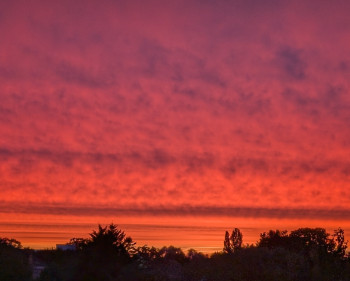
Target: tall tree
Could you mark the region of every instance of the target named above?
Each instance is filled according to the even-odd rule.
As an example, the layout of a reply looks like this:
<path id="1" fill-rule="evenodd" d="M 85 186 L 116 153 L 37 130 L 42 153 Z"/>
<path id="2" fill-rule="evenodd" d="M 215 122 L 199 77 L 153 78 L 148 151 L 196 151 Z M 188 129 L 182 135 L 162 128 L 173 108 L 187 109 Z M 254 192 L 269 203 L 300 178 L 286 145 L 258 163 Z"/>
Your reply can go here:
<path id="1" fill-rule="evenodd" d="M 230 239 L 232 246 L 233 250 L 236 251 L 241 249 L 242 248 L 242 244 L 243 236 L 241 232 L 238 228 L 235 228 L 232 233 Z"/>
<path id="2" fill-rule="evenodd" d="M 230 236 L 228 231 L 225 232 L 224 247 L 224 252 L 228 253 L 232 253 L 242 248 L 243 235 L 242 234 L 240 230 L 241 229 L 236 228 L 235 227 Z"/>
<path id="3" fill-rule="evenodd" d="M 229 254 L 233 252 L 231 246 L 230 236 L 228 231 L 225 232 L 224 247 L 224 252 L 229 253 Z"/>
<path id="4" fill-rule="evenodd" d="M 83 245 L 81 255 L 82 259 L 80 261 L 78 273 L 74 278 L 75 281 L 83 281 L 87 280 L 92 281 L 102 281 L 117 280 L 117 277 L 122 267 L 131 261 L 130 256 L 135 244 L 130 237 L 126 237 L 125 233 L 113 223 L 104 227 L 98 224 L 98 229 L 90 233 L 90 239 L 87 240 L 86 245 Z"/>

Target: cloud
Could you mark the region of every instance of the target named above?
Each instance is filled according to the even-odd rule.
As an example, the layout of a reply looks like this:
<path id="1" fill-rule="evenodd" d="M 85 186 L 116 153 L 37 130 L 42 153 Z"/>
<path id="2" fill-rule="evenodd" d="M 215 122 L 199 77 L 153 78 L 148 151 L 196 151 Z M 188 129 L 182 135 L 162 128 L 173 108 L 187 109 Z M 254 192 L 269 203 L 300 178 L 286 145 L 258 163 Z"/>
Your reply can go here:
<path id="1" fill-rule="evenodd" d="M 215 216 L 233 217 L 273 218 L 294 219 L 306 219 L 342 220 L 350 218 L 350 210 L 341 208 L 333 209 L 326 208 L 322 209 L 302 208 L 274 208 L 234 207 L 212 206 L 191 206 L 187 205 L 173 206 L 160 206 L 154 207 L 153 205 L 140 207 L 106 207 L 57 205 L 58 204 L 34 206 L 30 204 L 15 204 L 11 205 L 0 201 L 1 207 L 5 213 L 20 212 L 30 214 L 47 214 L 69 216 L 119 216 L 128 216 L 132 215 L 143 216 L 205 216 Z"/>
<path id="2" fill-rule="evenodd" d="M 92 202 L 99 206 L 114 205 L 133 206 L 144 205 L 155 209 L 159 201 L 163 204 L 173 204 L 175 198 L 178 206 L 186 205 L 207 206 L 219 201 L 224 205 L 240 204 L 245 207 L 268 208 L 274 206 L 280 208 L 298 208 L 306 205 L 317 209 L 320 205 L 329 208 L 335 204 L 344 209 L 350 197 L 345 189 L 348 176 L 346 172 L 349 162 L 315 159 L 311 161 L 302 161 L 279 159 L 228 157 L 224 154 L 196 153 L 189 151 L 181 154 L 163 150 L 134 151 L 116 154 L 86 153 L 70 151 L 62 152 L 54 152 L 46 150 L 36 151 L 14 151 L 3 149 L 0 153 L 1 183 L 2 191 L 8 203 L 14 198 L 20 202 L 24 197 L 26 202 L 43 206 L 48 202 L 55 204 L 88 204 Z M 30 190 L 36 191 L 29 194 Z"/>
<path id="3" fill-rule="evenodd" d="M 98 88 L 109 87 L 115 84 L 115 79 L 113 76 L 113 70 L 109 68 L 109 71 L 105 71 L 97 74 L 91 73 L 94 70 L 88 70 L 82 69 L 78 67 L 72 66 L 70 63 L 62 62 L 55 67 L 54 65 L 56 75 L 68 84 L 72 83 L 76 83 L 82 86 L 92 88 Z"/>
<path id="4" fill-rule="evenodd" d="M 56 205 L 69 200 L 67 211 L 82 212 L 74 210 L 74 205 L 87 204 L 93 199 L 99 207 L 106 204 L 145 205 L 152 212 L 168 213 L 181 211 L 160 211 L 152 203 L 171 204 L 176 197 L 179 207 L 193 205 L 204 209 L 198 213 L 223 215 L 230 212 L 251 216 L 283 216 L 283 210 L 294 210 L 287 217 L 301 217 L 305 206 L 312 206 L 313 210 L 332 209 L 335 205 L 344 208 L 350 203 L 348 170 L 350 108 L 348 75 L 348 17 L 340 6 L 321 3 L 315 11 L 309 4 L 272 1 L 262 4 L 258 1 L 225 1 L 213 2 L 185 1 L 174 3 L 157 1 L 137 4 L 126 1 L 106 1 L 103 6 L 93 1 L 88 4 L 49 1 L 38 6 L 29 6 L 19 1 L 1 15 L 0 29 L 3 33 L 0 61 L 0 133 L 1 189 L 6 193 L 8 202 L 37 204 L 44 211 L 46 201 Z M 340 16 L 332 22 L 327 16 L 328 9 L 333 9 Z M 221 202 L 223 206 L 232 204 L 232 209 L 221 209 L 212 202 Z M 317 212 L 305 211 L 309 217 L 317 216 Z M 234 209 L 237 201 L 244 209 Z M 320 211 L 321 218 L 328 216 Z M 205 209 L 211 204 L 217 207 Z"/>
<path id="5" fill-rule="evenodd" d="M 297 80 L 302 80 L 306 78 L 306 63 L 302 58 L 302 51 L 288 47 L 283 47 L 277 52 L 277 56 L 280 61 L 282 68 L 287 75 L 291 78 Z"/>

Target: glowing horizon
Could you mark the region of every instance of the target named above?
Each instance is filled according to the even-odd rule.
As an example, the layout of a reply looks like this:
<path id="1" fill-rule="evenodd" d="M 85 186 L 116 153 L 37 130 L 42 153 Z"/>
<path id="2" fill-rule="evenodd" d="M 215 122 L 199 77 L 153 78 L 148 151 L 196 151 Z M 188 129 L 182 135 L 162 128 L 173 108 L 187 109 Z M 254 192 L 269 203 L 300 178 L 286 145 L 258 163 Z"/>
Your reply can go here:
<path id="1" fill-rule="evenodd" d="M 181 248 L 185 251 L 193 248 L 204 253 L 210 254 L 214 252 L 222 251 L 223 247 L 224 234 L 226 230 L 230 232 L 237 226 L 243 232 L 243 244 L 255 244 L 259 239 L 260 233 L 277 229 L 291 231 L 303 227 L 309 227 L 313 228 L 320 227 L 324 228 L 332 235 L 334 230 L 340 227 L 345 230 L 346 238 L 349 239 L 350 225 L 349 220 L 326 221 L 302 219 L 258 218 L 248 217 L 233 217 L 224 216 L 219 218 L 215 216 L 208 217 L 190 216 L 185 218 L 180 216 L 126 216 L 112 217 L 106 216 L 66 217 L 51 215 L 41 215 L 34 220 L 29 220 L 25 216 L 21 218 L 17 216 L 2 222 L 2 234 L 11 234 L 26 247 L 37 249 L 55 248 L 57 244 L 67 244 L 71 238 L 88 238 L 90 233 L 97 228 L 98 224 L 105 225 L 114 223 L 136 242 L 136 247 L 145 245 L 159 248 L 172 245 Z"/>

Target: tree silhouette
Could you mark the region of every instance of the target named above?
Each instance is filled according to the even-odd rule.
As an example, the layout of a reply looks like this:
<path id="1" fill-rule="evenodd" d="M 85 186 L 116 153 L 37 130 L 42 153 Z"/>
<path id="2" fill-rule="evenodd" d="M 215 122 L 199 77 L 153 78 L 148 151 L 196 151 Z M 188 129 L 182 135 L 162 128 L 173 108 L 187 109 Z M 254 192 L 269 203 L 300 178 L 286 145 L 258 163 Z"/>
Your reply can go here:
<path id="1" fill-rule="evenodd" d="M 257 244 L 258 247 L 266 247 L 270 248 L 283 247 L 287 247 L 289 242 L 288 232 L 286 230 L 282 231 L 278 230 L 269 230 L 271 231 L 261 233 L 260 235 L 260 239 Z"/>
<path id="2" fill-rule="evenodd" d="M 230 238 L 232 246 L 234 250 L 234 251 L 239 250 L 240 250 L 242 246 L 242 242 L 243 236 L 241 232 L 238 228 L 235 228 L 232 233 Z"/>
<path id="3" fill-rule="evenodd" d="M 336 243 L 326 231 L 324 228 L 299 228 L 299 229 L 292 231 L 289 236 L 293 244 L 294 248 L 302 250 L 309 252 L 310 250 L 314 250 L 316 249 L 321 252 L 326 253 L 331 253 L 335 251 Z"/>
<path id="4" fill-rule="evenodd" d="M 224 247 L 224 252 L 229 253 L 229 254 L 233 252 L 232 247 L 231 249 L 231 244 L 229 232 L 227 231 L 225 232 Z"/>
<path id="5" fill-rule="evenodd" d="M 343 229 L 339 228 L 335 230 L 333 235 L 329 235 L 324 228 L 300 228 L 293 231 L 288 235 L 288 231 L 272 230 L 260 234 L 260 239 L 257 244 L 258 247 L 276 248 L 280 247 L 288 249 L 295 251 L 302 251 L 306 252 L 315 251 L 326 254 L 331 254 L 343 258 L 345 257 L 347 246 L 348 241 L 345 241 L 344 233 Z"/>
<path id="6" fill-rule="evenodd" d="M 232 232 L 231 236 L 230 236 L 228 231 L 225 232 L 224 247 L 224 252 L 229 253 L 229 254 L 241 249 L 242 248 L 242 244 L 243 236 L 241 232 L 238 228 L 234 228 L 234 229 Z"/>
<path id="7" fill-rule="evenodd" d="M 82 238 L 71 238 L 68 244 L 70 245 L 74 245 L 76 250 L 83 250 L 87 245 L 89 241 L 88 239 Z"/>
<path id="8" fill-rule="evenodd" d="M 23 281 L 30 281 L 31 279 L 32 272 L 29 264 L 29 260 L 25 250 L 23 250 L 20 242 L 14 239 L 0 238 L 0 280 Z"/>
<path id="9" fill-rule="evenodd" d="M 0 245 L 2 245 L 9 246 L 14 248 L 21 249 L 22 247 L 21 242 L 20 242 L 15 239 L 4 238 L 0 238 Z"/>
<path id="10" fill-rule="evenodd" d="M 125 233 L 122 230 L 118 229 L 116 225 L 112 223 L 108 226 L 103 227 L 100 225 L 98 225 L 98 231 L 94 230 L 90 235 L 91 239 L 87 241 L 87 246 L 94 247 L 96 246 L 102 248 L 106 249 L 115 250 L 121 254 L 129 254 L 133 249 L 135 244 L 130 237 L 126 237 Z"/>
<path id="11" fill-rule="evenodd" d="M 234 280 L 239 281 L 255 280 L 264 281 L 282 280 L 287 281 L 339 281 L 350 280 L 350 259 L 346 253 L 347 245 L 344 236 L 344 231 L 339 228 L 331 235 L 322 228 L 300 228 L 291 232 L 276 230 L 271 230 L 260 235 L 260 241 L 254 246 L 242 247 L 242 234 L 238 228 L 233 229 L 232 233 L 225 231 L 224 252 L 218 252 L 210 256 L 206 256 L 191 249 L 186 256 L 181 249 L 173 246 L 165 247 L 158 249 L 145 246 L 134 249 L 134 243 L 114 223 L 106 226 L 99 225 L 97 229 L 91 232 L 89 238 L 72 238 L 70 244 L 79 246 L 76 251 L 48 250 L 35 251 L 21 248 L 20 242 L 6 238 L 0 238 L 0 280 L 23 281 L 33 281 L 30 264 L 36 264 L 28 260 L 29 255 L 33 257 L 32 261 L 40 261 L 45 267 L 37 281 L 160 281 L 164 280 L 181 281 L 201 281 L 205 280 L 218 281 Z"/>
<path id="12" fill-rule="evenodd" d="M 348 241 L 345 241 L 345 234 L 343 229 L 339 228 L 338 229 L 334 231 L 333 238 L 333 239 L 335 246 L 333 253 L 338 256 L 342 258 L 344 258 L 346 253 L 347 245 Z"/>
<path id="13" fill-rule="evenodd" d="M 135 244 L 130 237 L 126 237 L 125 233 L 113 223 L 104 227 L 98 224 L 98 229 L 89 234 L 90 238 L 86 241 L 82 241 L 83 243 L 81 254 L 80 267 L 78 271 L 78 275 L 73 279 L 77 281 L 84 280 L 94 280 L 98 281 L 111 280 L 115 280 L 123 266 L 130 262 L 130 257 L 133 253 Z"/>

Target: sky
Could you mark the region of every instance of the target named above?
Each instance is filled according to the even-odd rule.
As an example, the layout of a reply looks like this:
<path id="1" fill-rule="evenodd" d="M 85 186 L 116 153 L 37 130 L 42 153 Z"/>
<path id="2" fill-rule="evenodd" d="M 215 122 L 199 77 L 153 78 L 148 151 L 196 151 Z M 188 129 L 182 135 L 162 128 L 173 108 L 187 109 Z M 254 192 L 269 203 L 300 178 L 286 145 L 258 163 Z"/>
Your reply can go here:
<path id="1" fill-rule="evenodd" d="M 249 243 L 258 240 L 258 230 L 292 226 L 350 227 L 350 17 L 350 2 L 346 0 L 325 1 L 191 0 L 167 1 L 153 0 L 25 1 L 0 1 L 0 236 L 19 237 L 23 244 L 38 247 L 49 246 L 90 230 L 99 223 L 117 222 L 144 243 L 158 245 L 172 240 L 160 240 L 165 229 L 182 233 L 176 245 L 200 248 L 215 228 L 215 247 L 221 248 L 225 229 L 240 226 L 252 233 Z M 200 243 L 192 244 L 192 234 Z"/>

